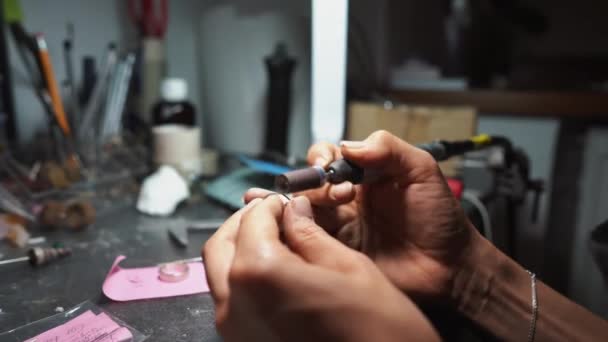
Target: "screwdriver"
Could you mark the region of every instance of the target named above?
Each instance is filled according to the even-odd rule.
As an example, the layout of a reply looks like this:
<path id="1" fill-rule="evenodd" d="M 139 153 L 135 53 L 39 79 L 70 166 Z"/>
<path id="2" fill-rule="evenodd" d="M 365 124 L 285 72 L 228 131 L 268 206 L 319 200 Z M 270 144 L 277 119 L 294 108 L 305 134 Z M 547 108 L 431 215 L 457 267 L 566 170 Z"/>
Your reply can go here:
<path id="1" fill-rule="evenodd" d="M 3 265 L 22 262 L 29 262 L 33 266 L 41 266 L 49 263 L 60 258 L 67 256 L 71 254 L 71 250 L 64 248 L 48 248 L 34 247 L 28 251 L 27 256 L 12 259 L 4 260 L 0 260 L 0 266 Z"/>

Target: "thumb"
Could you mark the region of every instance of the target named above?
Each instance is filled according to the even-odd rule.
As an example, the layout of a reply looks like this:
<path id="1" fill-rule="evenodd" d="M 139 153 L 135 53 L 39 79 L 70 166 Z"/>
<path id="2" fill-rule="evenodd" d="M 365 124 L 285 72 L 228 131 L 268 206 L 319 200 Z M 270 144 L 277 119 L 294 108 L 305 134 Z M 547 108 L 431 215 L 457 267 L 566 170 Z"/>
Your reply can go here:
<path id="1" fill-rule="evenodd" d="M 376 131 L 363 141 L 343 141 L 341 144 L 341 152 L 343 156 L 361 167 L 379 170 L 382 170 L 383 175 L 410 182 L 421 181 L 430 176 L 439 174 L 437 163 L 430 154 L 412 145 L 385 131 Z"/>
<path id="2" fill-rule="evenodd" d="M 299 196 L 292 199 L 286 207 L 283 216 L 283 231 L 288 247 L 306 261 L 310 263 L 335 269 L 342 269 L 350 266 L 352 258 L 349 256 L 353 251 L 331 236 L 321 227 L 316 224 L 313 218 L 313 211 L 309 200 L 304 196 Z"/>

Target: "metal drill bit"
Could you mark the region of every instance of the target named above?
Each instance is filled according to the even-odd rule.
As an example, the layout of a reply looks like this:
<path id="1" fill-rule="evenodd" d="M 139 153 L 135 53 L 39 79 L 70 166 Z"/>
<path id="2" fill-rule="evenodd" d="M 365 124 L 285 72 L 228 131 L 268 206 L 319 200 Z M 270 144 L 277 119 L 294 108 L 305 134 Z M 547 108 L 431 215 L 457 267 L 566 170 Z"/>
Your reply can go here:
<path id="1" fill-rule="evenodd" d="M 53 261 L 71 254 L 71 250 L 63 248 L 48 248 L 34 247 L 28 251 L 28 255 L 23 257 L 5 260 L 0 260 L 0 265 L 3 265 L 21 262 L 29 262 L 33 266 L 39 266 L 47 264 Z"/>
<path id="2" fill-rule="evenodd" d="M 29 261 L 30 258 L 28 256 L 17 258 L 5 260 L 0 260 L 0 265 L 13 264 L 11 263 L 25 262 Z"/>

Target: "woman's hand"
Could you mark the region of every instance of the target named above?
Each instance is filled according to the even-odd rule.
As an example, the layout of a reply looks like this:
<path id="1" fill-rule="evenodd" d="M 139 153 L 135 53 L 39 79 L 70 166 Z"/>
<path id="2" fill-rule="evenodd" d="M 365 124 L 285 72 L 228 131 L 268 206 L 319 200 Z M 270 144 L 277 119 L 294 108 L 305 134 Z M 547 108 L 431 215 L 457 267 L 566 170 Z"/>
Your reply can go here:
<path id="1" fill-rule="evenodd" d="M 365 255 L 348 248 L 328 234 L 314 222 L 310 202 L 304 197 L 296 198 L 287 204 L 278 196 L 270 196 L 264 199 L 253 200 L 244 208 L 229 218 L 205 245 L 203 255 L 208 280 L 215 305 L 218 330 L 227 341 L 238 340 L 293 341 L 328 340 L 354 341 L 391 340 L 435 341 L 439 339 L 431 325 L 415 305 L 392 284 Z"/>
<path id="2" fill-rule="evenodd" d="M 384 175 L 380 181 L 372 184 L 354 185 L 348 182 L 336 185 L 327 184 L 323 187 L 298 194 L 308 197 L 313 204 L 315 220 L 331 234 L 347 245 L 368 255 L 396 286 L 410 295 L 420 298 L 444 298 L 450 296 L 454 279 L 465 256 L 480 237 L 465 217 L 458 201 L 454 198 L 433 158 L 426 152 L 415 147 L 384 131 L 380 131 L 359 142 L 343 142 L 340 147 L 325 143 L 314 145 L 309 151 L 308 160 L 311 165 L 319 165 L 325 167 L 335 159 L 345 158 L 364 168 L 378 170 Z M 266 190 L 252 189 L 245 194 L 245 202 L 268 195 Z"/>
<path id="3" fill-rule="evenodd" d="M 315 221 L 348 245 L 369 255 L 389 279 L 407 294 L 436 299 L 444 299 L 460 312 L 494 335 L 498 340 L 519 341 L 529 339 L 532 323 L 535 328 L 535 341 L 604 341 L 608 331 L 608 322 L 577 305 L 534 278 L 523 268 L 482 237 L 466 219 L 458 203 L 452 195 L 436 164 L 429 154 L 385 132 L 376 132 L 363 142 L 344 142 L 340 148 L 329 144 L 317 144 L 310 149 L 308 158 L 310 163 L 325 166 L 335 159 L 344 157 L 365 168 L 381 170 L 385 177 L 378 183 L 354 186 L 348 183 L 332 185 L 302 193 L 313 202 Z M 252 189 L 245 196 L 246 201 L 269 194 L 266 190 Z M 538 316 L 533 315 L 532 293 L 538 298 Z"/>

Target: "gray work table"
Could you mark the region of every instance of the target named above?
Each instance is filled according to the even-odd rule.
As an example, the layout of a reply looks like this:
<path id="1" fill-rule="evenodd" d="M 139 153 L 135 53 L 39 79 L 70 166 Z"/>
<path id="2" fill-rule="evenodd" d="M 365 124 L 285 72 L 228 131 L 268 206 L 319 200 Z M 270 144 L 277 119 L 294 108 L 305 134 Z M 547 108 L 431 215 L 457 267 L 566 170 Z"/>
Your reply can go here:
<path id="1" fill-rule="evenodd" d="M 135 210 L 133 205 L 116 208 L 98 217 L 96 223 L 83 232 L 58 231 L 52 232 L 33 232 L 32 236 L 45 236 L 48 244 L 59 241 L 73 250 L 73 255 L 37 269 L 25 263 L 0 267 L 0 333 L 55 314 L 56 307 L 68 308 L 88 300 L 150 337 L 149 341 L 211 341 L 220 340 L 214 327 L 214 312 L 212 300 L 208 293 L 169 298 L 144 300 L 128 302 L 113 302 L 102 294 L 102 284 L 115 258 L 122 253 L 128 258 L 120 266 L 131 267 L 154 265 L 161 262 L 199 256 L 201 247 L 214 231 L 196 232 L 189 235 L 190 244 L 187 248 L 179 248 L 168 237 L 167 229 L 177 218 L 198 219 L 228 217 L 231 212 L 204 200 L 180 209 L 170 218 L 157 218 L 140 214 Z M 5 258 L 22 255 L 26 251 L 11 248 L 2 242 L 0 249 Z"/>

